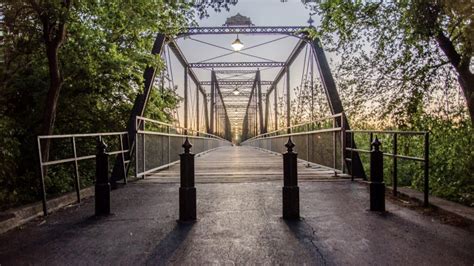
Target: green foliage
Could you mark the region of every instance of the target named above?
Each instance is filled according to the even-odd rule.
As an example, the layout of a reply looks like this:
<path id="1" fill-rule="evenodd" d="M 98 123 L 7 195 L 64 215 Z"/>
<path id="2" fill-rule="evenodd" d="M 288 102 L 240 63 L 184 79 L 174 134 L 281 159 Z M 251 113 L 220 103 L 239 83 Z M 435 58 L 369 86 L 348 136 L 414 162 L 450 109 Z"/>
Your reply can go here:
<path id="1" fill-rule="evenodd" d="M 54 132 L 59 134 L 121 131 L 125 129 L 136 95 L 142 91 L 143 71 L 147 66 L 153 66 L 160 72 L 165 65 L 159 56 L 154 56 L 150 54 L 157 31 L 172 36 L 191 23 L 194 15 L 190 4 L 183 1 L 133 1 L 135 2 L 113 0 L 109 1 L 74 1 L 70 10 L 66 12 L 60 2 L 42 1 L 16 1 L 8 0 L 2 5 L 6 30 L 5 45 L 5 62 L 0 67 L 0 106 L 2 106 L 0 121 L 2 153 L 0 157 L 0 205 L 2 209 L 18 203 L 38 200 L 39 182 L 36 136 L 40 129 L 46 95 L 49 84 L 49 76 L 40 18 L 36 16 L 36 10 L 50 14 L 51 23 L 62 21 L 66 22 L 67 33 L 66 38 L 59 51 L 61 73 L 64 81 L 59 99 Z M 166 88 L 160 93 L 154 88 L 147 111 L 152 117 L 166 122 L 172 120 L 171 112 L 179 101 L 174 92 Z M 50 195 L 60 194 L 73 188 L 72 166 L 68 165 L 63 167 L 49 167 L 46 183 Z M 70 143 L 58 143 L 51 146 L 51 154 L 58 156 L 71 156 Z M 91 167 L 83 167 L 88 171 L 81 173 L 83 185 L 91 184 Z"/>
<path id="2" fill-rule="evenodd" d="M 411 127 L 403 130 L 429 130 L 429 177 L 430 194 L 458 202 L 470 206 L 474 206 L 474 154 L 472 149 L 466 148 L 474 146 L 474 129 L 468 120 L 449 121 L 432 115 L 425 114 L 416 119 Z M 398 159 L 397 173 L 399 186 L 408 186 L 423 192 L 424 176 L 424 166 L 422 162 L 416 162 L 403 159 Z M 408 156 L 423 158 L 424 148 L 424 136 L 406 136 L 398 135 L 398 154 Z M 388 156 L 384 156 L 384 179 L 386 184 L 391 186 L 393 182 L 393 159 Z M 382 143 L 382 150 L 387 153 L 393 153 L 393 134 L 376 134 Z M 359 149 L 370 150 L 369 134 L 355 134 L 355 139 Z M 370 159 L 368 154 L 361 153 L 361 158 L 367 174 L 370 167 Z M 363 124 L 352 124 L 358 129 L 375 129 Z M 394 128 L 377 128 L 391 131 Z"/>
<path id="3" fill-rule="evenodd" d="M 445 198 L 463 203 L 469 206 L 474 206 L 474 152 L 472 148 L 468 148 L 474 146 L 474 130 L 469 121 L 463 120 L 456 122 L 438 119 L 428 116 L 419 123 L 429 128 L 431 133 L 430 138 L 430 181 L 431 193 Z"/>
<path id="4" fill-rule="evenodd" d="M 450 101 L 454 100 L 460 91 L 457 76 L 460 72 L 455 59 L 460 56 L 462 62 L 469 62 L 472 57 L 472 23 L 473 19 L 472 2 L 466 1 L 452 5 L 452 1 L 433 1 L 429 0 L 417 1 L 348 1 L 332 0 L 322 2 L 313 9 L 321 18 L 317 31 L 327 50 L 336 52 L 342 57 L 337 71 L 339 86 L 346 88 L 350 98 L 347 102 L 351 108 L 357 109 L 361 108 L 372 109 L 376 106 L 378 118 L 406 119 L 419 108 L 434 108 L 428 104 L 430 97 L 438 98 L 445 90 Z M 440 47 L 439 34 L 446 36 L 448 45 L 452 44 L 455 49 L 454 53 L 447 55 Z M 467 88 L 464 96 L 469 98 Z M 460 106 L 466 106 L 464 102 Z"/>
<path id="5" fill-rule="evenodd" d="M 472 68 L 474 17 L 472 1 L 427 0 L 413 1 L 354 1 L 330 0 L 320 2 L 312 7 L 321 19 L 313 34 L 321 39 L 326 49 L 341 56 L 335 74 L 343 103 L 352 126 L 360 129 L 429 130 L 431 135 L 430 148 L 430 185 L 432 194 L 473 206 L 473 185 L 473 127 L 474 120 L 472 107 L 468 110 L 466 102 L 472 101 Z M 400 184 L 422 189 L 423 175 L 422 164 L 399 161 Z M 399 141 L 400 151 L 418 154 L 423 151 L 422 140 L 404 139 Z M 391 184 L 392 162 L 388 157 L 385 164 L 386 183 Z M 358 136 L 357 142 L 363 147 L 369 148 L 368 136 Z M 382 135 L 385 150 L 391 151 L 391 137 Z M 364 164 L 368 170 L 368 157 L 363 154 Z"/>

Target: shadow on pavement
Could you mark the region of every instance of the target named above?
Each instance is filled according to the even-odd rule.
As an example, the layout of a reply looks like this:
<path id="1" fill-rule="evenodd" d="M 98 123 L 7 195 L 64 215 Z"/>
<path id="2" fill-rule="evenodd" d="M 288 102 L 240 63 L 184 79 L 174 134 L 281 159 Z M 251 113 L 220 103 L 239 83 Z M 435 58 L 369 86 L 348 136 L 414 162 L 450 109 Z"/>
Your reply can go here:
<path id="1" fill-rule="evenodd" d="M 167 264 L 168 261 L 179 248 L 186 239 L 194 224 L 195 223 L 181 223 L 177 222 L 175 226 L 159 243 L 153 250 L 150 255 L 146 261 L 146 265 L 160 265 Z"/>
<path id="2" fill-rule="evenodd" d="M 300 243 L 302 247 L 304 247 L 312 258 L 312 261 L 317 265 L 328 265 L 328 259 L 326 255 L 322 252 L 321 248 L 317 246 L 318 241 L 315 234 L 314 229 L 303 219 L 305 218 L 301 218 L 297 220 L 288 220 L 282 219 L 287 226 L 291 232 Z"/>

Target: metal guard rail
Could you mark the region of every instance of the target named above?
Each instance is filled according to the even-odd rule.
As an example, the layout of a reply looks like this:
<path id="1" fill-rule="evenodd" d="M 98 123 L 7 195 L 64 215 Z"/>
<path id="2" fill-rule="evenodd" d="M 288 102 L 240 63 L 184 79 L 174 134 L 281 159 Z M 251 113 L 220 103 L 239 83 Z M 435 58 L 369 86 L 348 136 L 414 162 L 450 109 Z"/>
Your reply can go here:
<path id="1" fill-rule="evenodd" d="M 368 142 L 372 143 L 374 133 L 375 134 L 388 134 L 393 136 L 392 152 L 383 152 L 384 156 L 392 158 L 393 162 L 392 177 L 392 188 L 394 197 L 398 195 L 398 168 L 397 159 L 416 161 L 423 163 L 423 191 L 424 195 L 423 204 L 428 207 L 429 203 L 429 132 L 425 131 L 421 131 L 371 130 L 344 130 L 344 124 L 343 114 L 341 113 L 309 122 L 258 135 L 242 142 L 242 145 L 249 144 L 262 139 L 270 139 L 280 137 L 286 137 L 315 134 L 327 132 L 341 132 L 341 142 L 344 147 L 344 151 L 340 153 L 345 157 L 341 159 L 344 161 L 352 161 L 354 157 L 354 152 L 363 153 L 370 153 L 370 150 L 358 149 L 354 148 L 355 145 L 354 134 L 369 134 L 370 138 Z M 423 152 L 423 157 L 400 155 L 398 152 L 398 135 L 416 135 L 424 137 Z M 309 128 L 308 126 L 329 119 L 333 119 L 333 128 L 314 130 L 309 130 L 305 132 L 291 133 L 294 129 L 296 129 L 304 127 Z M 336 127 L 335 118 L 340 118 L 340 127 Z M 350 158 L 345 158 L 348 151 L 350 155 Z M 350 145 L 346 145 L 348 144 L 346 140 L 349 140 Z M 334 169 L 336 164 L 334 158 Z M 336 158 L 335 151 L 333 157 Z M 343 168 L 341 172 L 345 172 Z M 352 175 L 352 181 L 354 178 Z"/>
<path id="2" fill-rule="evenodd" d="M 136 119 L 136 140 L 137 140 L 135 156 L 135 178 L 144 178 L 148 174 L 166 168 L 179 161 L 175 155 L 180 154 L 177 150 L 175 154 L 171 154 L 171 150 L 172 142 L 177 138 L 179 142 L 176 148 L 180 148 L 184 138 L 187 137 L 195 140 L 195 144 L 198 142 L 206 142 L 211 141 L 219 144 L 217 146 L 231 145 L 231 142 L 218 136 L 211 134 L 187 128 L 176 126 L 166 123 L 148 118 L 137 116 Z M 146 140 L 152 136 L 159 138 L 162 137 L 161 141 L 167 142 L 167 146 L 162 143 L 161 148 L 166 147 L 168 155 L 165 158 L 161 157 L 160 161 L 153 166 L 147 169 L 147 149 Z M 199 145 L 193 145 L 194 149 L 198 153 L 210 150 L 211 149 L 203 149 L 199 150 Z M 209 148 L 208 143 L 205 147 Z M 147 129 L 147 127 L 152 127 L 151 129 Z"/>
<path id="3" fill-rule="evenodd" d="M 274 147 L 276 143 L 273 142 L 273 139 L 277 139 L 291 137 L 295 137 L 292 142 L 302 141 L 306 143 L 300 146 L 296 145 L 296 148 L 301 155 L 303 160 L 332 168 L 336 177 L 338 173 L 345 173 L 343 148 L 341 143 L 344 143 L 344 124 L 343 113 L 337 114 L 318 119 L 312 121 L 284 128 L 250 138 L 241 143 L 243 145 L 257 146 L 264 149 L 269 149 L 275 152 L 279 152 L 279 148 L 283 148 L 284 143 L 280 143 L 282 147 Z M 331 157 L 331 161 L 326 160 L 327 156 L 322 159 L 314 155 L 315 149 L 312 145 L 316 145 L 313 137 L 318 136 L 319 139 L 322 134 L 326 134 L 328 133 L 332 133 L 332 150 L 331 155 L 327 155 Z M 330 128 L 313 129 L 323 126 L 332 126 Z M 338 151 L 340 153 L 340 157 L 338 160 Z M 270 139 L 270 143 L 264 141 Z M 340 167 L 338 168 L 338 163 Z"/>
<path id="4" fill-rule="evenodd" d="M 424 197 L 423 202 L 424 206 L 429 206 L 429 131 L 399 131 L 363 130 L 347 130 L 346 134 L 350 135 L 349 139 L 351 140 L 350 145 L 345 150 L 350 152 L 350 159 L 352 160 L 353 156 L 353 152 L 366 153 L 370 153 L 370 150 L 358 149 L 353 148 L 354 146 L 354 134 L 369 134 L 369 143 L 372 143 L 374 134 L 379 134 L 392 135 L 392 152 L 384 152 L 383 155 L 387 157 L 391 157 L 393 161 L 392 178 L 392 189 L 394 197 L 398 195 L 398 163 L 397 159 L 401 159 L 422 162 L 423 164 L 423 191 Z M 423 136 L 424 140 L 423 147 L 423 157 L 400 155 L 398 152 L 398 136 L 402 135 L 414 135 Z"/>
<path id="5" fill-rule="evenodd" d="M 289 132 L 298 131 L 300 130 L 294 130 L 297 129 L 303 128 L 303 131 L 306 126 L 306 129 L 316 124 L 324 121 L 328 121 L 329 119 L 333 119 L 332 124 L 333 128 L 329 128 L 328 130 L 334 130 L 336 127 L 336 118 L 340 119 L 340 125 L 339 129 L 344 127 L 343 126 L 344 121 L 343 117 L 343 113 L 338 113 L 340 114 L 337 114 L 318 119 L 312 121 L 299 124 L 293 126 L 287 127 L 266 133 L 260 134 L 251 138 L 248 139 L 241 143 L 257 139 L 266 138 L 273 136 L 289 136 L 293 134 Z M 305 132 L 301 132 L 304 133 L 308 133 L 306 130 Z M 312 132 L 315 133 L 315 131 Z M 324 129 L 319 129 L 322 130 Z"/>
<path id="6" fill-rule="evenodd" d="M 104 137 L 119 136 L 120 150 L 108 152 L 108 154 L 113 155 L 120 154 L 124 166 L 130 162 L 129 160 L 125 160 L 125 154 L 129 152 L 129 149 L 124 149 L 123 142 L 124 138 L 128 142 L 128 132 L 113 132 L 109 133 L 99 133 L 77 134 L 55 135 L 45 135 L 37 137 L 38 152 L 41 178 L 41 193 L 44 216 L 48 214 L 46 186 L 45 185 L 46 168 L 49 166 L 72 162 L 74 162 L 74 186 L 78 204 L 81 200 L 80 189 L 81 191 L 80 183 L 79 166 L 78 162 L 84 160 L 94 159 L 97 154 L 91 154 L 80 156 L 77 155 L 76 140 L 79 138 L 97 138 L 99 142 Z M 41 151 L 42 151 L 42 147 L 41 140 L 51 140 L 53 139 L 71 139 L 71 143 L 73 155 L 72 157 L 44 162 Z M 123 170 L 125 174 L 125 166 Z"/>

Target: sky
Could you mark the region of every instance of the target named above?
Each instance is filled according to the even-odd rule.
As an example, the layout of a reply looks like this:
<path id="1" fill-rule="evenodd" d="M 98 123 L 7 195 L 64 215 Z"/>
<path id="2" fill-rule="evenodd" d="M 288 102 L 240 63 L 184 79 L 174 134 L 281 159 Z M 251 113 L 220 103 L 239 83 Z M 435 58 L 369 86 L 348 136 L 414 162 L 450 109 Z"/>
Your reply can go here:
<path id="1" fill-rule="evenodd" d="M 250 18 L 254 26 L 308 26 L 309 12 L 300 0 L 289 0 L 283 3 L 279 0 L 239 0 L 236 6 L 230 6 L 230 11 L 223 10 L 216 12 L 208 10 L 210 17 L 196 21 L 200 27 L 215 26 L 221 26 L 225 23 L 226 19 L 239 13 Z M 200 62 L 229 52 L 203 43 L 206 42 L 226 48 L 231 49 L 231 44 L 237 36 L 230 35 L 196 35 L 189 38 L 181 38 L 177 40 L 178 45 L 189 63 Z M 239 35 L 239 39 L 243 42 L 244 46 L 247 47 L 275 40 L 269 44 L 243 51 L 263 58 L 284 62 L 288 57 L 299 39 L 292 37 L 281 38 L 285 35 Z M 303 67 L 305 60 L 305 55 L 309 55 L 309 50 L 305 48 L 290 68 L 290 83 L 292 88 L 301 85 Z M 168 65 L 172 68 L 174 85 L 178 85 L 178 94 L 183 96 L 184 78 L 184 70 L 171 53 Z M 209 62 L 228 62 L 259 61 L 263 60 L 235 53 L 231 55 L 216 59 Z M 280 68 L 261 69 L 261 80 L 273 81 Z M 210 81 L 211 71 L 205 69 L 193 69 L 200 81 Z M 191 85 L 190 112 L 189 117 L 195 117 L 195 87 Z M 233 112 L 233 116 L 241 118 L 231 121 L 240 127 L 240 121 L 243 117 L 244 111 L 237 108 L 228 112 Z M 284 96 L 284 85 L 281 81 L 278 85 L 278 97 Z M 179 122 L 183 126 L 183 106 L 178 112 Z M 204 121 L 202 119 L 204 109 L 200 108 L 201 124 L 200 130 L 203 130 Z M 251 79 L 252 75 L 235 78 L 244 79 Z M 265 93 L 269 86 L 263 86 L 261 90 Z M 195 128 L 195 121 L 190 121 L 189 125 Z M 211 87 L 205 85 L 204 89 L 209 92 Z M 242 90 L 250 90 L 250 88 L 242 88 Z M 243 102 L 249 100 L 242 97 Z M 225 79 L 226 76 L 219 76 Z M 292 97 L 296 97 L 293 92 Z M 315 16 L 313 19 L 317 21 Z"/>

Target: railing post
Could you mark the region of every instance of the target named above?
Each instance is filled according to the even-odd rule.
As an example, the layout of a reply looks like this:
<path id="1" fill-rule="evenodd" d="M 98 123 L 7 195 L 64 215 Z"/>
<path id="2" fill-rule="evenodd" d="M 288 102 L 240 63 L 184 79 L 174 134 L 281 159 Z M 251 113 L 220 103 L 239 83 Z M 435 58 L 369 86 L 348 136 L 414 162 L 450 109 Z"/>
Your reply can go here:
<path id="1" fill-rule="evenodd" d="M 77 203 L 80 203 L 81 202 L 80 189 L 79 170 L 77 158 L 77 153 L 75 141 L 75 137 L 72 137 L 71 140 L 71 144 L 73 149 L 74 159 L 74 177 L 75 187 L 76 193 Z"/>
<path id="2" fill-rule="evenodd" d="M 283 154 L 284 172 L 283 200 L 283 219 L 297 219 L 300 217 L 299 202 L 299 192 L 297 172 L 297 153 L 293 152 L 294 144 L 291 140 L 291 137 L 289 137 L 288 141 L 285 145 L 288 151 Z"/>
<path id="3" fill-rule="evenodd" d="M 351 131 L 350 134 L 350 143 L 351 147 L 350 158 L 351 161 L 350 165 L 351 169 L 351 181 L 354 181 L 354 170 L 353 166 L 354 154 L 353 148 L 354 150 L 354 135 L 355 135 L 353 131 Z"/>
<path id="4" fill-rule="evenodd" d="M 385 185 L 383 181 L 383 154 L 380 150 L 381 143 L 379 141 L 377 137 L 371 144 L 373 147 L 371 151 L 370 158 L 370 184 L 369 182 L 370 190 L 370 210 L 374 211 L 385 212 Z"/>
<path id="5" fill-rule="evenodd" d="M 346 148 L 346 137 L 344 121 L 344 113 L 341 113 L 340 120 L 341 118 L 341 129 L 340 134 L 341 152 L 340 156 L 341 158 L 341 169 L 343 175 L 346 171 L 345 170 L 345 166 Z"/>
<path id="6" fill-rule="evenodd" d="M 146 165 L 146 141 L 145 136 L 146 138 L 146 134 L 147 133 L 143 132 L 142 137 L 142 149 L 143 169 L 143 174 L 142 179 L 145 179 Z M 142 130 L 145 131 L 145 120 L 143 120 L 142 123 Z"/>
<path id="7" fill-rule="evenodd" d="M 108 154 L 106 152 L 107 145 L 101 140 L 97 145 L 96 166 L 96 173 L 95 196 L 95 215 L 106 215 L 110 214 L 110 183 L 108 170 L 109 170 Z"/>
<path id="8" fill-rule="evenodd" d="M 334 177 L 337 177 L 336 164 L 337 158 L 336 141 L 337 141 L 336 138 L 337 138 L 336 133 L 335 131 L 332 132 L 333 138 L 333 161 Z M 336 117 L 334 117 L 333 120 L 333 130 L 336 126 Z"/>
<path id="9" fill-rule="evenodd" d="M 396 197 L 398 194 L 398 163 L 397 158 L 398 148 L 397 133 L 394 133 L 393 138 L 393 175 L 392 179 L 393 195 L 394 196 Z"/>
<path id="10" fill-rule="evenodd" d="M 139 156 L 138 154 L 139 150 L 138 133 L 139 127 L 138 123 L 138 119 L 139 118 L 135 117 L 135 126 L 134 130 L 135 138 L 135 176 L 138 180 L 139 176 Z"/>
<path id="11" fill-rule="evenodd" d="M 426 132 L 424 136 L 424 207 L 428 207 L 429 205 L 429 132 Z"/>
<path id="12" fill-rule="evenodd" d="M 48 215 L 47 204 L 46 193 L 45 178 L 45 174 L 46 170 L 44 166 L 43 167 L 43 162 L 41 144 L 41 140 L 39 136 L 37 137 L 37 141 L 38 149 L 39 159 L 41 178 L 41 188 L 42 204 L 44 217 Z"/>
<path id="13" fill-rule="evenodd" d="M 194 185 L 195 172 L 194 171 L 194 154 L 190 153 L 190 149 L 192 146 L 187 137 L 186 138 L 184 143 L 182 146 L 184 149 L 184 153 L 180 154 L 180 177 L 179 200 L 179 222 L 196 221 L 196 189 Z"/>

